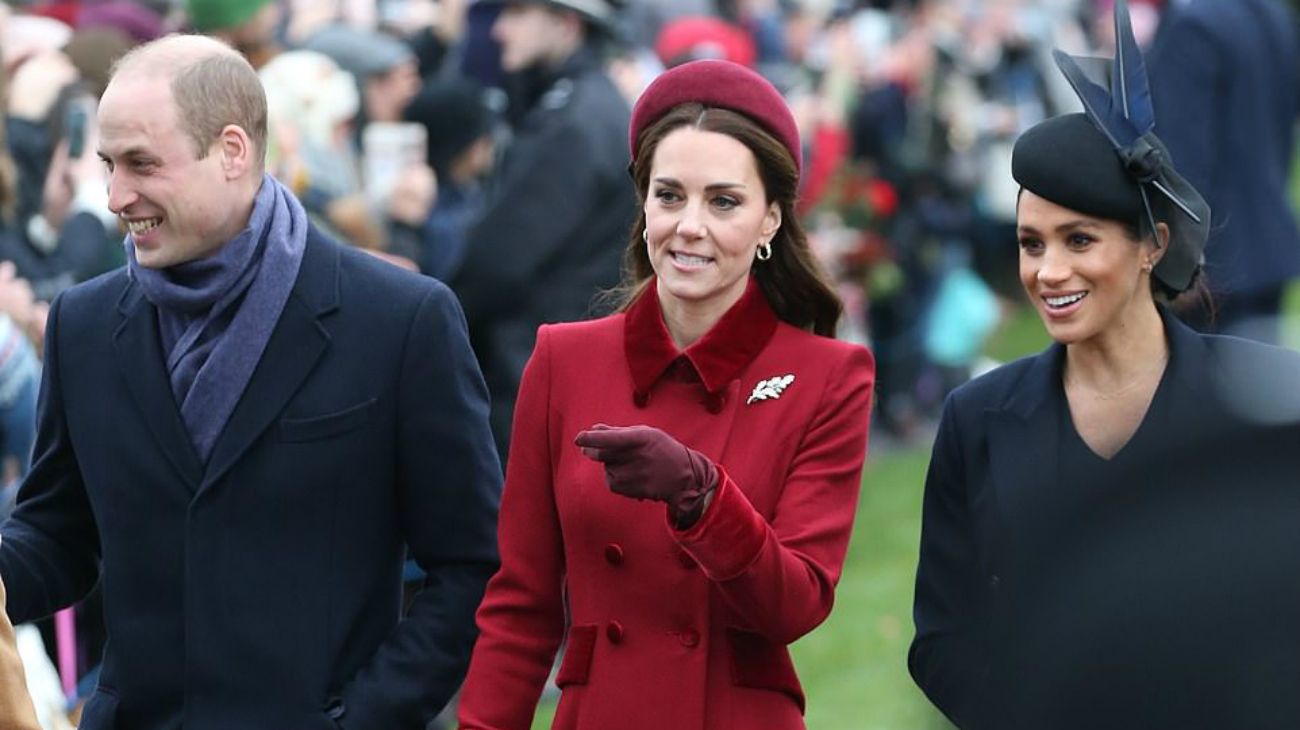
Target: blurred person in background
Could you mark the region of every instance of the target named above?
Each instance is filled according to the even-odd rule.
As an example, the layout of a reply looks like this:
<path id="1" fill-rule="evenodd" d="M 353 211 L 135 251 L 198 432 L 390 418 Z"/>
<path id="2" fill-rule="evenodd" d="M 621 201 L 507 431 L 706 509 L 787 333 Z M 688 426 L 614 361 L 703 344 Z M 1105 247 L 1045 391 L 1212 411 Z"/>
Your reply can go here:
<path id="1" fill-rule="evenodd" d="M 1032 127 L 1015 144 L 1011 170 L 1020 187 L 1017 224 L 1020 280 L 1055 344 L 1041 354 L 1004 366 L 955 390 L 946 402 L 927 477 L 909 669 L 928 697 L 960 728 L 1160 728 L 1295 727 L 1300 717 L 1293 687 L 1300 675 L 1299 639 L 1292 616 L 1300 606 L 1300 590 L 1289 587 L 1300 560 L 1300 495 L 1295 488 L 1300 415 L 1300 360 L 1295 353 L 1233 338 L 1199 335 L 1168 312 L 1167 301 L 1199 294 L 1211 210 L 1181 175 L 1156 135 L 1141 58 L 1122 1 L 1115 10 L 1119 54 L 1108 69 L 1060 54 L 1057 61 L 1084 101 L 1086 113 L 1054 117 Z"/>
<path id="2" fill-rule="evenodd" d="M 276 33 L 282 22 L 283 10 L 280 3 L 273 0 L 185 0 L 185 9 L 189 24 L 193 31 L 217 38 L 229 44 L 247 58 L 255 69 L 259 69 L 283 51 Z"/>
<path id="3" fill-rule="evenodd" d="M 341 68 L 354 77 L 360 96 L 359 131 L 370 122 L 401 122 L 405 108 L 419 91 L 421 84 L 418 62 L 411 48 L 401 40 L 384 32 L 357 28 L 336 22 L 318 30 L 303 42 L 303 49 L 321 53 L 331 58 Z"/>
<path id="4" fill-rule="evenodd" d="M 358 28 L 336 21 L 317 30 L 303 43 L 303 49 L 326 55 L 354 79 L 359 105 L 351 127 L 359 170 L 362 196 L 349 194 L 311 201 L 312 207 L 323 211 L 346 239 L 370 251 L 400 258 L 394 261 L 414 270 L 420 253 L 416 241 L 400 234 L 404 228 L 418 228 L 424 223 L 435 201 L 437 184 L 433 171 L 418 152 L 405 159 L 393 161 L 400 169 L 387 170 L 389 148 L 379 149 L 375 141 L 392 140 L 392 132 L 400 131 L 404 111 L 421 87 L 417 59 L 409 46 L 386 32 Z M 385 167 L 382 176 L 376 168 Z M 379 161 L 385 165 L 368 164 Z"/>
<path id="5" fill-rule="evenodd" d="M 115 61 L 140 42 L 118 28 L 105 25 L 77 30 L 63 50 L 79 72 L 81 90 L 97 99 L 101 96 L 107 84 L 109 70 Z"/>
<path id="6" fill-rule="evenodd" d="M 40 209 L 31 213 L 21 227 L 18 236 L 0 238 L 0 256 L 13 262 L 19 275 L 31 282 L 35 296 L 43 302 L 50 302 L 64 289 L 102 273 L 123 263 L 123 255 L 110 236 L 118 234 L 118 223 L 107 208 L 106 177 L 102 164 L 93 153 L 97 130 L 94 118 L 97 101 L 93 96 L 71 89 L 50 113 L 48 129 L 53 146 L 41 192 Z"/>
<path id="7" fill-rule="evenodd" d="M 1150 53 L 1151 90 L 1159 123 L 1157 130 L 1189 181 L 1204 193 L 1215 214 L 1206 264 L 1215 298 L 1215 312 L 1189 311 L 1189 321 L 1199 328 L 1277 344 L 1283 294 L 1288 284 L 1300 275 L 1300 235 L 1288 196 L 1294 149 L 1294 129 L 1300 110 L 1300 43 L 1294 11 L 1279 0 L 1189 0 L 1169 4 Z"/>
<path id="8" fill-rule="evenodd" d="M 40 374 L 38 344 L 43 336 L 46 308 L 36 300 L 30 283 L 22 279 L 11 261 L 0 261 L 0 462 L 0 522 L 11 511 L 16 495 L 18 478 L 24 475 L 29 467 L 35 427 L 35 403 Z M 22 232 L 16 229 L 17 189 L 21 182 L 9 150 L 4 130 L 0 127 L 0 251 L 18 248 L 24 238 Z M 0 115 L 6 112 L 9 87 L 4 69 L 0 69 Z"/>
<path id="9" fill-rule="evenodd" d="M 708 16 L 691 16 L 676 19 L 664 25 L 654 41 L 654 51 L 666 68 L 670 68 L 686 62 L 708 58 L 718 58 L 753 68 L 757 59 L 757 51 L 752 37 L 741 28 L 716 17 Z"/>
<path id="10" fill-rule="evenodd" d="M 479 216 L 485 201 L 485 180 L 495 165 L 496 143 L 494 133 L 495 114 L 489 105 L 482 87 L 468 79 L 448 78 L 430 80 L 407 108 L 405 114 L 408 120 L 421 124 L 427 132 L 427 160 L 438 181 L 437 197 L 428 217 L 421 226 L 413 227 L 410 232 L 418 242 L 418 263 L 423 273 L 444 280 L 449 279 L 459 267 L 465 252 L 468 228 Z"/>
<path id="11" fill-rule="evenodd" d="M 264 171 L 266 100 L 256 73 L 237 51 L 204 36 L 171 36 L 140 48 L 120 61 L 100 105 L 98 152 L 109 171 L 109 206 L 127 225 L 128 266 L 66 291 L 51 307 L 35 460 L 0 542 L 0 571 L 8 591 L 8 614 L 17 622 L 70 606 L 102 578 L 109 644 L 96 691 L 83 709 L 82 729 L 422 727 L 458 686 L 473 642 L 473 612 L 496 562 L 494 535 L 500 472 L 488 427 L 486 395 L 454 297 L 445 287 L 335 244 L 313 228 L 294 196 Z M 403 559 L 410 553 L 429 577 L 404 616 L 399 604 Z"/>
<path id="12" fill-rule="evenodd" d="M 635 216 L 636 197 L 626 184 L 628 157 L 625 139 L 630 107 L 604 69 L 604 51 L 620 0 L 511 0 L 505 3 L 491 33 L 501 46 L 501 63 L 509 78 L 511 141 L 493 178 L 488 200 L 477 224 L 471 228 L 460 267 L 450 281 L 464 305 L 473 341 L 492 395 L 492 421 L 501 455 L 505 458 L 514 403 L 520 379 L 539 325 L 589 317 L 594 295 L 617 284 L 621 243 Z"/>
<path id="13" fill-rule="evenodd" d="M 117 232 L 117 222 L 107 210 L 104 171 L 86 143 L 93 142 L 97 79 L 104 69 L 94 69 L 124 52 L 131 42 L 103 27 L 67 34 L 60 49 L 45 48 L 28 53 L 6 69 L 10 74 L 4 133 L 16 172 L 18 194 L 0 239 L 0 258 L 14 262 L 19 277 L 28 280 L 37 299 L 46 303 L 68 286 L 92 277 L 122 262 L 121 252 L 108 237 Z M 18 16 L 6 21 L 6 38 L 13 29 L 8 26 L 19 20 L 53 20 Z M 93 35 L 111 33 L 100 42 Z"/>
<path id="14" fill-rule="evenodd" d="M 796 122 L 778 91 L 757 73 L 725 60 L 701 60 L 666 71 L 639 98 L 628 133 L 635 189 L 643 207 L 627 243 L 619 313 L 590 322 L 542 326 L 521 385 L 499 533 L 503 560 L 477 616 L 481 632 L 461 699 L 460 726 L 466 730 L 526 730 L 562 639 L 566 645 L 556 681 L 562 692 L 553 727 L 569 730 L 738 728 L 803 729 L 804 695 L 786 647 L 827 619 L 846 551 L 861 482 L 874 368 L 869 350 L 832 339 L 842 307 L 810 251 L 794 211 L 802 158 Z"/>
<path id="15" fill-rule="evenodd" d="M 328 56 L 312 51 L 298 50 L 280 54 L 258 71 L 268 99 L 268 169 L 295 192 L 314 221 L 347 242 L 368 250 L 384 248 L 387 242 L 380 217 L 372 212 L 362 185 L 360 151 L 357 145 L 354 125 L 359 111 L 359 92 L 352 76 L 338 67 Z"/>
<path id="16" fill-rule="evenodd" d="M 448 75 L 460 75 L 460 66 L 466 41 L 469 10 L 475 0 L 408 0 L 384 4 L 381 0 L 380 26 L 392 28 L 406 39 L 418 60 L 420 78 L 425 79 Z"/>
<path id="17" fill-rule="evenodd" d="M 142 2 L 138 0 L 99 0 L 95 2 L 83 3 L 76 19 L 76 32 L 70 44 L 85 32 L 100 29 L 112 30 L 124 35 L 132 45 L 146 42 L 159 38 L 168 30 L 165 12 L 156 7 L 157 3 Z M 97 69 L 101 75 L 107 75 L 108 67 Z"/>

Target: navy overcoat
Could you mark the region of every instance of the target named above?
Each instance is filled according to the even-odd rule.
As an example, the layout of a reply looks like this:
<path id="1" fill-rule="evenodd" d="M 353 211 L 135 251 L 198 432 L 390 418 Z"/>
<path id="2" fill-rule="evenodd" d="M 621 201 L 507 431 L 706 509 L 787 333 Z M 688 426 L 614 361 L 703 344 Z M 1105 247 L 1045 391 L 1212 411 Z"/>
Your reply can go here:
<path id="1" fill-rule="evenodd" d="M 495 520 L 501 477 L 487 422 L 487 397 L 457 302 L 447 287 L 326 239 L 312 229 L 296 283 L 253 375 L 205 465 L 195 453 L 172 395 L 160 343 L 157 312 L 122 268 L 70 289 L 54 302 L 50 312 L 34 462 L 0 546 L 0 572 L 8 588 L 8 613 L 17 622 L 39 618 L 75 602 L 101 580 L 108 642 L 98 687 L 84 710 L 82 730 L 420 728 L 461 681 L 475 635 L 473 614 L 496 563 Z M 402 620 L 402 568 L 409 551 L 430 577 Z"/>

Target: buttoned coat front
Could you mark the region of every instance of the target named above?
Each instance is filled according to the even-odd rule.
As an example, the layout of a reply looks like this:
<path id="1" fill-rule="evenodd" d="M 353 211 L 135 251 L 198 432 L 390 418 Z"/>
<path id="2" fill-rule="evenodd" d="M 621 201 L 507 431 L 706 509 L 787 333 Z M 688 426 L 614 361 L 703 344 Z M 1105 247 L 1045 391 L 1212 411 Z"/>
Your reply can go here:
<path id="1" fill-rule="evenodd" d="M 8 590 L 8 614 L 16 621 L 32 620 L 72 604 L 101 580 L 108 642 L 97 689 L 84 708 L 82 730 L 317 730 L 422 729 L 461 681 L 474 636 L 473 615 L 496 561 L 493 541 L 500 472 L 488 429 L 486 395 L 455 299 L 446 287 L 330 241 L 312 229 L 297 279 L 255 371 L 205 465 L 191 444 L 170 388 L 155 309 L 123 268 L 68 290 L 51 306 L 34 463 L 0 543 L 0 572 Z M 408 552 L 430 575 L 402 620 L 401 575 Z"/>
<path id="2" fill-rule="evenodd" d="M 568 730 L 803 728 L 804 697 L 785 646 L 819 625 L 828 615 L 850 535 L 867 441 L 868 413 L 874 366 L 868 350 L 780 324 L 753 282 L 744 296 L 707 334 L 679 356 L 664 326 L 653 287 L 627 312 L 596 321 L 542 327 L 521 388 L 499 536 L 503 562 L 477 615 L 481 632 L 461 702 L 461 727 L 479 730 L 525 730 L 565 632 L 565 657 L 556 681 L 563 691 L 553 727 Z M 654 425 L 711 458 L 721 469 L 718 492 L 699 523 L 684 532 L 670 527 L 663 503 L 630 500 L 608 490 L 601 465 L 586 458 L 573 443 L 576 433 L 596 423 Z"/>

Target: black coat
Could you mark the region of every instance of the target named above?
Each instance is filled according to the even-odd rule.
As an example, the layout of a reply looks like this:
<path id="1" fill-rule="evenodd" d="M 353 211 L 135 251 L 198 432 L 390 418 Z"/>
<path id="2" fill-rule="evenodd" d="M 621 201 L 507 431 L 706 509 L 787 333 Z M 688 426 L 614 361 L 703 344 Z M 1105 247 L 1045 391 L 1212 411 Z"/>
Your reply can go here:
<path id="1" fill-rule="evenodd" d="M 1180 173 L 1202 193 L 1212 210 L 1212 229 L 1206 252 L 1208 280 L 1215 291 L 1249 293 L 1274 290 L 1300 274 L 1300 237 L 1287 195 L 1294 144 L 1294 129 L 1300 109 L 1300 43 L 1288 4 L 1280 0 L 1191 0 L 1169 4 L 1147 62 L 1158 136 L 1165 142 Z"/>
<path id="2" fill-rule="evenodd" d="M 1300 568 L 1300 367 L 1296 353 L 1233 338 L 1199 335 L 1165 314 L 1170 361 L 1144 422 L 1128 444 L 1108 463 L 1075 470 L 1062 380 L 1063 346 L 1006 366 L 955 390 L 946 405 L 927 480 L 914 614 L 917 632 L 909 656 L 910 673 L 932 701 L 961 728 L 1232 727 L 1298 727 L 1300 716 L 1293 689 L 1300 680 L 1300 592 L 1293 577 Z"/>
<path id="3" fill-rule="evenodd" d="M 473 341 L 493 398 L 493 427 L 501 440 L 508 432 L 516 391 L 540 324 L 588 319 L 595 294 L 617 284 L 621 258 L 635 215 L 637 199 L 627 172 L 629 157 L 627 134 L 631 110 L 590 48 L 571 57 L 558 71 L 522 119 L 507 150 L 480 222 L 470 230 L 462 266 L 451 282 L 464 307 Z"/>
<path id="4" fill-rule="evenodd" d="M 3 528 L 0 570 L 8 589 L 8 613 L 15 622 L 31 620 L 72 604 L 101 580 L 108 642 L 98 688 L 84 709 L 83 730 L 420 728 L 459 686 L 475 636 L 473 614 L 495 565 L 495 514 L 501 477 L 487 426 L 486 395 L 455 300 L 444 286 L 331 242 L 312 229 L 297 281 L 249 384 L 206 464 L 199 462 L 179 415 L 166 374 L 155 309 L 121 269 L 72 288 L 55 300 L 49 317 L 34 466 L 22 487 L 16 512 Z M 403 621 L 401 576 L 407 551 L 430 575 Z"/>

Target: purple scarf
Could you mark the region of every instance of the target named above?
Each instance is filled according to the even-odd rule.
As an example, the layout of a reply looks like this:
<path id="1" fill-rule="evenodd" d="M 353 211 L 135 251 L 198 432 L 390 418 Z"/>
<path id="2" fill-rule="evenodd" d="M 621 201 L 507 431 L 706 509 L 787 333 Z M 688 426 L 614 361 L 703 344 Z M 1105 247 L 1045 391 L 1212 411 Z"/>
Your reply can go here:
<path id="1" fill-rule="evenodd" d="M 137 264 L 133 239 L 128 233 L 125 241 L 129 275 L 139 284 L 146 299 L 156 307 L 170 383 L 184 423 L 201 460 L 206 463 L 219 436 L 246 387 L 293 288 L 305 248 L 308 225 L 305 210 L 292 194 L 268 174 L 257 192 L 248 227 L 210 257 L 162 269 L 150 269 Z"/>

